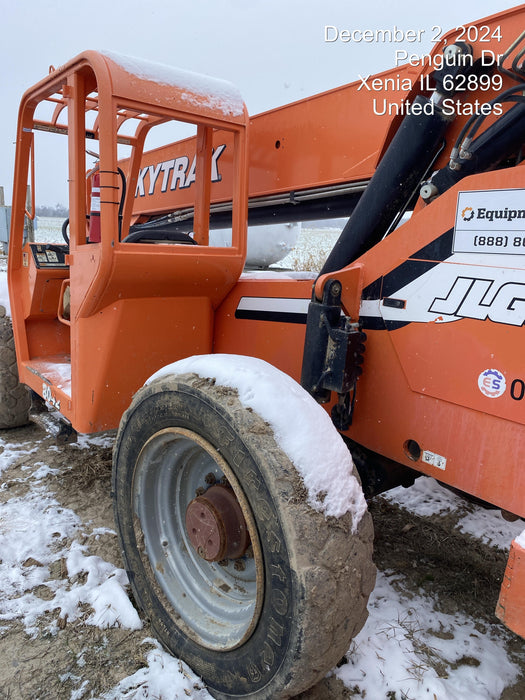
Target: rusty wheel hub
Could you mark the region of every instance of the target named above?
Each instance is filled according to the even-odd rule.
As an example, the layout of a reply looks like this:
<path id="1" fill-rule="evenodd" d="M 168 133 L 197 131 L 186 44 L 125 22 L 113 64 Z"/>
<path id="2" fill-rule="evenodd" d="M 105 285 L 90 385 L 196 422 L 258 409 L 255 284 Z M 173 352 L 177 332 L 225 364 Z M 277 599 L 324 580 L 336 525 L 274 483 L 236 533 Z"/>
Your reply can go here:
<path id="1" fill-rule="evenodd" d="M 224 559 L 236 559 L 244 555 L 250 543 L 248 529 L 239 503 L 232 489 L 223 485 L 213 485 L 205 493 L 194 498 L 188 505 L 185 518 L 187 534 L 192 545 L 199 555 L 207 561 L 220 561 Z"/>

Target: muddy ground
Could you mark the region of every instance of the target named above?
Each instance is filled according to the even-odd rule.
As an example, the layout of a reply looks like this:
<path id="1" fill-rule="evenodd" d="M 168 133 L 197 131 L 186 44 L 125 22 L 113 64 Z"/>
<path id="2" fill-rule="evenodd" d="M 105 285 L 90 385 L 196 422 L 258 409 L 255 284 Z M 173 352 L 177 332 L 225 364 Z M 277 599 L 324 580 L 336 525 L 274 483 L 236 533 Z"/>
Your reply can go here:
<path id="1" fill-rule="evenodd" d="M 415 596 L 423 590 L 436 598 L 438 608 L 444 612 L 462 611 L 478 621 L 477 627 L 481 633 L 487 623 L 495 623 L 494 610 L 506 562 L 506 554 L 454 529 L 455 515 L 419 518 L 378 497 L 371 505 L 376 530 L 375 559 L 378 568 L 402 573 L 407 587 L 412 588 Z M 35 639 L 30 639 L 19 622 L 0 622 L 0 700 L 56 700 L 86 697 L 98 697 L 144 665 L 148 644 L 143 643 L 150 634 L 147 623 L 139 632 L 113 628 L 104 630 L 84 624 L 83 620 L 61 623 L 58 633 L 54 635 L 44 632 L 58 611 L 38 621 L 41 632 Z M 21 466 L 41 462 L 59 471 L 45 477 L 43 483 L 62 505 L 73 510 L 92 531 L 98 528 L 114 528 L 110 490 L 111 447 L 92 446 L 82 449 L 72 444 L 53 449 L 53 440 L 34 424 L 24 428 L 0 432 L 0 438 L 9 443 L 33 443 L 38 449 L 28 457 L 19 457 L 1 476 L 0 503 L 27 492 L 28 484 Z M 89 552 L 120 567 L 122 564 L 115 534 L 87 534 L 81 543 L 88 546 Z M 505 700 L 514 700 L 525 697 L 525 666 L 522 642 L 502 629 L 501 637 L 505 642 L 509 656 L 522 668 L 524 673 L 513 688 L 507 688 L 501 697 Z M 352 697 L 352 692 L 332 677 L 301 696 L 305 700 L 336 700 Z M 58 559 L 50 568 L 54 578 L 68 577 L 64 560 Z M 45 598 L 47 589 L 42 586 L 34 593 Z M 85 695 L 79 691 L 87 679 L 89 691 Z"/>

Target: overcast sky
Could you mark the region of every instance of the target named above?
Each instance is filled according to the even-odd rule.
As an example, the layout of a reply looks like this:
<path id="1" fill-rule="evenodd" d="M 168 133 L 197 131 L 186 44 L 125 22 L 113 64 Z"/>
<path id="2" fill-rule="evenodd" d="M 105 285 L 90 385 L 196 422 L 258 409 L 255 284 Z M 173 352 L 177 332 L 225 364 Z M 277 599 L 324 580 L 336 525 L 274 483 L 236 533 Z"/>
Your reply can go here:
<path id="1" fill-rule="evenodd" d="M 358 75 L 378 72 L 394 66 L 395 48 L 408 48 L 418 54 L 428 53 L 433 45 L 431 39 L 437 25 L 444 31 L 514 6 L 512 2 L 498 2 L 494 0 L 443 0 L 433 3 L 411 0 L 404 2 L 332 0 L 163 0 L 158 2 L 134 0 L 0 0 L 2 5 L 0 55 L 2 70 L 2 97 L 0 155 L 0 183 L 6 189 L 6 200 L 10 204 L 18 102 L 24 91 L 47 74 L 50 64 L 57 67 L 85 49 L 107 49 L 164 63 L 230 80 L 239 87 L 251 114 L 356 80 Z M 420 30 L 421 41 L 410 44 L 325 42 L 325 24 L 341 29 L 360 30 L 397 27 L 402 30 Z M 65 190 L 40 180 L 38 201 L 43 204 L 66 203 Z"/>

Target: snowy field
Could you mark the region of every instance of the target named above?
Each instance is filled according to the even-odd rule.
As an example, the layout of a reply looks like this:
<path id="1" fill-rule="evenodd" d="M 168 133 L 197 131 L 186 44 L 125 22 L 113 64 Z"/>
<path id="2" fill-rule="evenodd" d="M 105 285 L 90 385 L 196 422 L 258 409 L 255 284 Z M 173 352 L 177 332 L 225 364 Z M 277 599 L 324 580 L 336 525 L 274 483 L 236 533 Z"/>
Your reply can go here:
<path id="1" fill-rule="evenodd" d="M 95 438 L 80 437 L 76 444 L 59 447 L 35 425 L 11 431 L 0 431 L 0 698 L 40 698 L 117 700 L 124 698 L 147 700 L 203 700 L 211 697 L 202 683 L 185 664 L 161 649 L 131 602 L 113 528 L 109 481 L 112 435 Z M 478 607 L 454 603 L 454 594 L 432 588 L 431 578 L 416 576 L 421 559 L 399 548 L 399 566 L 392 566 L 383 551 L 379 532 L 376 555 L 379 572 L 376 587 L 369 601 L 369 621 L 352 643 L 343 663 L 329 673 L 324 683 L 301 697 L 324 700 L 354 697 L 376 700 L 464 700 L 511 699 L 524 697 L 525 656 L 522 645 L 492 615 L 493 606 L 478 613 Z M 446 561 L 448 541 L 479 548 L 490 570 L 493 555 L 503 562 L 511 542 L 524 528 L 523 522 L 507 523 L 497 512 L 464 501 L 429 478 L 423 476 L 409 489 L 398 488 L 374 501 L 371 512 L 396 512 L 403 523 L 387 542 L 390 555 L 397 539 L 420 528 L 435 528 L 426 549 L 439 548 Z M 316 269 L 314 247 L 328 251 L 338 232 L 302 229 L 299 249 L 288 256 L 285 265 Z M 60 222 L 40 221 L 35 239 L 61 241 Z M 0 269 L 0 304 L 6 297 L 5 262 Z M 455 575 L 446 565 L 434 574 L 444 580 Z M 472 598 L 482 597 L 473 585 Z"/>

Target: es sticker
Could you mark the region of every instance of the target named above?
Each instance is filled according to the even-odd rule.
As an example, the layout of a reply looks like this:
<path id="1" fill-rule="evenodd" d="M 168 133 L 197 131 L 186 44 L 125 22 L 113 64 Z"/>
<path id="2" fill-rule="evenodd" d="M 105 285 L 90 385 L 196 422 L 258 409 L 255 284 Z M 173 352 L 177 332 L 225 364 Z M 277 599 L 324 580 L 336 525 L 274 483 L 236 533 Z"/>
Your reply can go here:
<path id="1" fill-rule="evenodd" d="M 487 369 L 478 376 L 478 386 L 482 394 L 490 398 L 497 398 L 502 396 L 506 389 L 506 381 L 504 375 L 496 369 Z"/>

